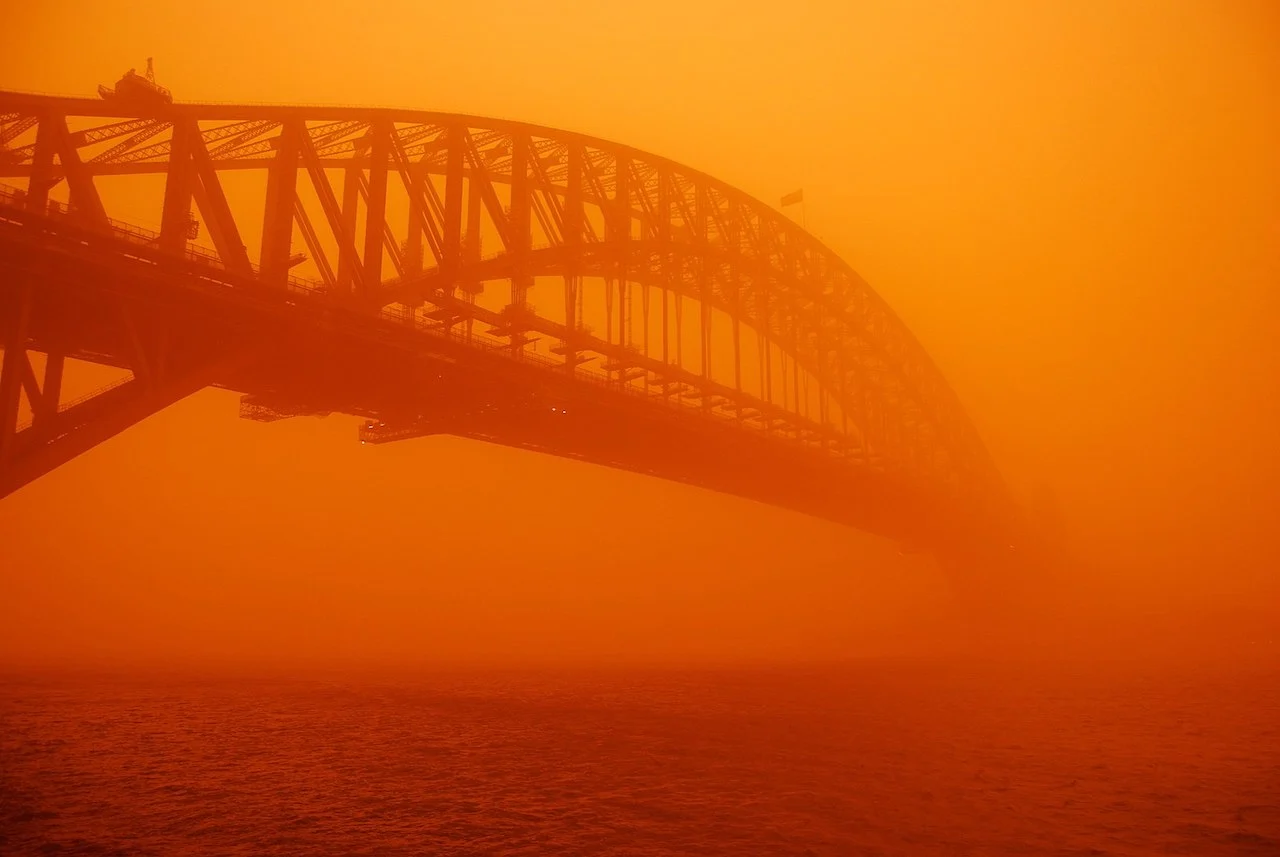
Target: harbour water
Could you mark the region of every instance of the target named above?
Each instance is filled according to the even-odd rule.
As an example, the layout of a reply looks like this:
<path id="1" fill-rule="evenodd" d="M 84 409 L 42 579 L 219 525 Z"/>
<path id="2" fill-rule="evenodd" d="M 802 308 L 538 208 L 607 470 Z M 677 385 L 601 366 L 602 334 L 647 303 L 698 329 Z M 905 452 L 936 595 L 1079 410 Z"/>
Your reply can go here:
<path id="1" fill-rule="evenodd" d="M 879 661 L 828 667 L 708 670 L 423 671 L 280 674 L 8 673 L 0 684 L 0 853 L 122 855 L 552 854 L 561 855 L 1014 855 L 1280 855 L 1280 670 L 1240 665 L 993 664 Z"/>

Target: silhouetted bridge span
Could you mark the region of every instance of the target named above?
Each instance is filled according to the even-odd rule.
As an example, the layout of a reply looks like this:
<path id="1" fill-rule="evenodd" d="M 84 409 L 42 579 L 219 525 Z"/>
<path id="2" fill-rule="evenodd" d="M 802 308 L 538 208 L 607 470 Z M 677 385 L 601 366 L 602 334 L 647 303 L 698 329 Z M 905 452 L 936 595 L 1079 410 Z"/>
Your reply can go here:
<path id="1" fill-rule="evenodd" d="M 4 357 L 0 388 L 0 496 L 4 496 L 156 411 L 208 385 L 240 391 L 242 417 L 263 420 L 338 412 L 367 418 L 359 438 L 370 443 L 441 433 L 488 440 L 686 482 L 839 521 L 949 556 L 1006 547 L 1018 516 L 961 405 L 925 352 L 881 298 L 819 241 L 763 203 L 702 173 L 622 145 L 528 124 L 422 111 L 180 104 L 151 107 L 0 91 L 0 261 Z M 129 369 L 129 379 L 74 403 L 63 401 L 60 378 L 67 358 Z"/>

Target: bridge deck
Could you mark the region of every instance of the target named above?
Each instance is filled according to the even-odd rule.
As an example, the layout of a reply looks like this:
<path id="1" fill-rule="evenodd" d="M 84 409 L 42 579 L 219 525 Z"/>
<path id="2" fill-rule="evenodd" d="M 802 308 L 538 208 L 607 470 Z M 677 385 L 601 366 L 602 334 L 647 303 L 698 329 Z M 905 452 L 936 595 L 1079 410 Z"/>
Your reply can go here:
<path id="1" fill-rule="evenodd" d="M 4 324 L 4 365 L 0 380 L 0 496 L 168 404 L 210 384 L 243 392 L 242 417 L 261 420 L 339 412 L 367 418 L 360 439 L 373 443 L 444 432 L 624 468 L 774 503 L 949 553 L 986 549 L 1006 541 L 1017 515 L 959 402 L 909 331 L 857 274 L 813 237 L 746 194 L 678 164 L 611 142 L 526 124 L 416 111 L 176 105 L 153 108 L 0 92 L 0 175 L 26 186 L 0 189 L 0 319 Z M 109 217 L 95 178 L 149 174 L 164 176 L 159 233 Z M 59 396 L 63 362 L 71 357 L 127 368 L 133 377 L 81 402 Z M 260 226 L 229 204 L 219 170 L 260 171 L 266 190 Z M 564 300 L 563 317 L 544 317 L 525 298 L 537 280 L 540 299 Z M 650 295 L 660 300 L 657 351 L 651 354 Z M 240 236 L 261 228 L 261 258 L 252 259 Z M 486 282 L 511 290 L 505 307 L 492 309 Z M 48 354 L 41 382 L 27 352 Z M 481 253 L 481 241 L 497 240 L 498 251 Z M 213 247 L 192 242 L 203 227 Z M 645 312 L 636 334 L 636 296 Z M 24 395 L 31 419 L 18 423 Z M 316 276 L 294 276 L 297 263 Z"/>

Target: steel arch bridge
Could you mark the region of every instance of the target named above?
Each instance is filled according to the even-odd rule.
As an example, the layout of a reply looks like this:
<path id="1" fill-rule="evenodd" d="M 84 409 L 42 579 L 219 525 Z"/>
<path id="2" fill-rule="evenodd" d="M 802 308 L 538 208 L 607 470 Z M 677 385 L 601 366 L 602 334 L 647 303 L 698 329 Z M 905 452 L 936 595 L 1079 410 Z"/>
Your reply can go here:
<path id="1" fill-rule="evenodd" d="M 339 412 L 367 418 L 359 437 L 370 444 L 440 432 L 483 439 L 693 483 L 835 520 L 946 555 L 1005 547 L 1018 515 L 962 406 L 922 347 L 877 294 L 835 254 L 780 213 L 708 175 L 624 145 L 518 122 L 430 112 L 334 107 L 131 104 L 0 91 L 0 262 L 4 357 L 0 388 L 0 497 L 180 398 L 208 385 L 241 391 L 241 416 L 261 420 Z M 82 400 L 63 401 L 60 378 L 68 357 L 129 369 L 131 377 Z"/>

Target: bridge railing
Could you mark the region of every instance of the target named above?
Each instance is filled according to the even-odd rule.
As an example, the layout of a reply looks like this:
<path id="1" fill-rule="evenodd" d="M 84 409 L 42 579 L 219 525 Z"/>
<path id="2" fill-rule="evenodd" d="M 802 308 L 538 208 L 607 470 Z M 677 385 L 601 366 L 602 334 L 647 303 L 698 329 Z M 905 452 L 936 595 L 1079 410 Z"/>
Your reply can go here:
<path id="1" fill-rule="evenodd" d="M 159 247 L 160 233 L 128 222 L 108 217 L 105 224 L 109 233 L 139 246 L 155 249 Z M 203 263 L 220 270 L 229 270 L 216 251 L 188 242 L 182 254 L 187 260 Z M 0 182 L 0 205 L 26 210 L 28 205 L 27 191 Z M 71 219 L 77 212 L 70 204 L 51 199 L 46 201 L 43 210 L 38 213 L 51 218 Z M 307 291 L 316 291 L 322 289 L 323 283 L 289 275 L 288 282 L 291 287 Z M 260 266 L 250 260 L 250 268 L 254 275 L 260 274 Z"/>
<path id="2" fill-rule="evenodd" d="M 647 372 L 643 386 L 621 380 L 605 372 L 579 365 L 568 372 L 564 361 L 529 351 L 524 347 L 481 332 L 464 330 L 384 307 L 377 315 L 401 328 L 407 325 L 429 336 L 443 338 L 511 360 L 570 375 L 574 381 L 614 393 L 640 398 L 721 424 L 732 424 L 741 429 L 815 449 L 821 449 L 842 459 L 860 461 L 863 455 L 848 436 L 834 437 L 820 425 L 802 426 L 799 415 L 789 415 L 794 422 L 790 430 L 779 431 L 771 419 L 763 422 L 704 403 L 686 401 L 679 390 L 669 391 L 667 387 L 680 382 L 662 382 L 656 387 L 650 384 Z M 100 230 L 128 243 L 153 250 L 159 249 L 160 232 L 108 217 Z M 188 243 L 181 255 L 186 260 L 219 272 L 231 272 L 216 251 Z M 315 299 L 323 299 L 327 294 L 325 283 L 288 274 L 286 281 L 287 291 Z M 29 211 L 29 196 L 23 189 L 0 183 L 0 206 Z M 52 219 L 71 219 L 78 213 L 71 205 L 55 200 L 47 200 L 40 215 Z M 131 379 L 127 378 L 85 397 L 91 398 Z M 250 260 L 251 273 L 260 274 L 260 266 Z M 64 410 L 73 403 L 65 403 L 59 409 Z M 22 427 L 31 425 L 28 419 Z"/>
<path id="3" fill-rule="evenodd" d="M 565 373 L 565 365 L 563 361 L 535 353 L 484 333 L 460 331 L 445 325 L 425 321 L 415 316 L 410 317 L 390 309 L 380 311 L 380 317 L 402 325 L 410 324 L 418 330 L 435 337 L 444 338 L 513 360 Z M 747 419 L 709 407 L 684 402 L 678 394 L 669 393 L 650 385 L 636 385 L 629 382 L 620 382 L 605 372 L 577 366 L 572 373 L 573 381 L 655 402 L 661 402 L 688 412 L 705 416 L 722 423 L 736 423 L 747 429 L 778 435 L 768 428 Z"/>
<path id="4" fill-rule="evenodd" d="M 58 413 L 64 412 L 131 382 L 135 379 L 131 375 L 118 379 L 73 399 L 58 402 Z M 19 433 L 31 427 L 34 421 L 33 415 L 17 422 L 15 431 Z"/>

